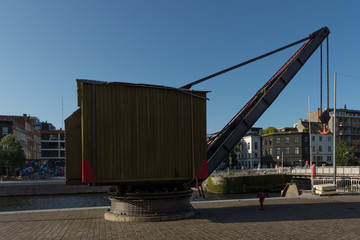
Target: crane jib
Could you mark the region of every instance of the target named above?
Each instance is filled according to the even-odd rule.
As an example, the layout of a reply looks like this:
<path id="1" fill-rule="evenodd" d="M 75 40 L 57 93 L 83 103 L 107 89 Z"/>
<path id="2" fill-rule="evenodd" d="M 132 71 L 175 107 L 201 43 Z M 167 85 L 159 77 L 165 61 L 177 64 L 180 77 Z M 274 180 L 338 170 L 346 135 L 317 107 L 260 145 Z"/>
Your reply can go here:
<path id="1" fill-rule="evenodd" d="M 309 35 L 310 36 L 301 42 L 309 39 L 309 41 L 300 47 L 300 48 L 274 75 L 250 100 L 235 116 L 216 137 L 212 139 L 207 151 L 208 161 L 207 163 L 208 177 L 228 155 L 233 148 L 268 108 L 306 62 L 321 44 L 326 39 L 330 32 L 327 27 L 324 27 L 319 30 Z M 192 84 L 188 84 L 187 86 L 192 86 Z M 195 84 L 201 80 L 199 80 L 195 82 Z"/>

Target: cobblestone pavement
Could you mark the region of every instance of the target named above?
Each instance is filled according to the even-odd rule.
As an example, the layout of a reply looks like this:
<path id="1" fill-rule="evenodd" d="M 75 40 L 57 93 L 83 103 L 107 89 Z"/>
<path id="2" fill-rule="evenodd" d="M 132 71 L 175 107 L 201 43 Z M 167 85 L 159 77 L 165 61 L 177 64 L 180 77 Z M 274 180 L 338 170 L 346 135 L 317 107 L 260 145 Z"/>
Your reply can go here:
<path id="1" fill-rule="evenodd" d="M 360 239 L 360 195 L 343 195 L 341 196 L 314 198 L 289 198 L 265 199 L 265 211 L 259 211 L 259 204 L 257 200 L 237 200 L 205 202 L 193 202 L 192 204 L 196 210 L 196 215 L 189 219 L 174 221 L 158 222 L 130 223 L 112 222 L 104 220 L 105 207 L 99 208 L 68 210 L 56 210 L 0 213 L 0 239 L 295 239 Z"/>

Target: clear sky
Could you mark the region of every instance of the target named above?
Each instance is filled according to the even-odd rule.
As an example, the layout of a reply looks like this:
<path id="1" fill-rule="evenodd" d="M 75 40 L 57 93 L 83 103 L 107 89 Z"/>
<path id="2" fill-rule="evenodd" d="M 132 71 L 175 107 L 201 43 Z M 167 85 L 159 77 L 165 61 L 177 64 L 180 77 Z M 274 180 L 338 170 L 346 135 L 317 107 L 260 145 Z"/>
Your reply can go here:
<path id="1" fill-rule="evenodd" d="M 346 104 L 348 109 L 360 109 L 360 79 L 347 76 L 360 77 L 360 45 L 360 1 L 288 1 L 244 1 L 205 1 L 133 0 L 125 1 L 53 0 L 0 0 L 0 114 L 11 115 L 29 114 L 52 123 L 58 128 L 62 127 L 62 99 L 63 97 L 64 119 L 77 109 L 76 78 L 111 81 L 154 84 L 178 87 L 223 69 L 296 41 L 325 26 L 330 28 L 330 107 L 333 107 L 333 72 L 343 73 L 337 77 L 337 107 L 341 108 Z M 196 90 L 209 90 L 207 109 L 207 125 L 208 133 L 220 130 L 235 114 L 300 46 L 290 49 L 195 86 Z M 291 126 L 301 118 L 307 118 L 309 95 L 312 111 L 319 107 L 320 55 L 318 50 L 294 78 L 264 115 L 259 119 L 255 126 L 265 128 L 271 126 L 280 127 Z M 324 88 L 323 105 L 326 105 L 326 93 Z M 324 64 L 324 75 L 326 78 L 326 69 Z"/>

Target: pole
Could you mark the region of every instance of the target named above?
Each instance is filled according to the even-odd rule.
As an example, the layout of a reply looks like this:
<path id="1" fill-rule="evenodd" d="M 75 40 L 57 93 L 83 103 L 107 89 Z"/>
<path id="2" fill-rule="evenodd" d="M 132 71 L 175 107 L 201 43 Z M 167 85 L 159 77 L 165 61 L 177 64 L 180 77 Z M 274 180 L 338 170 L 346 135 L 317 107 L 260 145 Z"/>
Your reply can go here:
<path id="1" fill-rule="evenodd" d="M 95 82 L 92 86 L 93 101 L 92 104 L 93 104 L 92 107 L 92 186 L 95 186 L 95 126 L 96 128 L 95 120 L 96 114 L 95 116 L 96 104 L 96 87 Z"/>
<path id="2" fill-rule="evenodd" d="M 282 174 L 284 170 L 283 167 L 283 151 L 282 153 Z"/>
<path id="3" fill-rule="evenodd" d="M 311 128 L 310 111 L 310 96 L 308 96 L 308 114 L 309 130 L 309 148 L 310 152 L 309 150 L 310 156 L 310 167 L 312 167 L 312 143 Z M 313 189 L 313 179 L 311 175 L 311 186 Z"/>
<path id="4" fill-rule="evenodd" d="M 336 187 L 336 71 L 334 74 L 334 108 L 333 129 L 333 173 L 334 171 L 333 182 Z"/>

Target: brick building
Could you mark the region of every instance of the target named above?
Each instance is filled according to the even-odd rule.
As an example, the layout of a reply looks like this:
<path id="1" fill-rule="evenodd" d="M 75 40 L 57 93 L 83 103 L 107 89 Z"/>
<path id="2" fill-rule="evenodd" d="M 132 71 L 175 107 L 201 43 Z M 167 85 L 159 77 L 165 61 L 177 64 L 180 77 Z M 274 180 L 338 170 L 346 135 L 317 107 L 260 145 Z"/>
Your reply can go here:
<path id="1" fill-rule="evenodd" d="M 10 133 L 14 135 L 16 139 L 20 142 L 23 148 L 27 160 L 41 160 L 41 141 L 40 132 L 34 128 L 34 122 L 30 118 L 30 117 L 25 114 L 22 116 L 14 116 L 0 115 L 0 140 L 5 136 Z"/>

